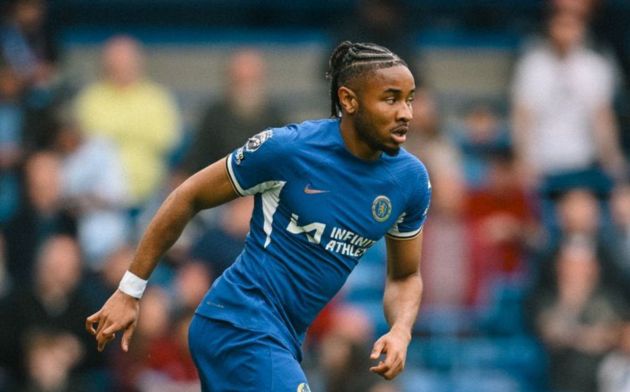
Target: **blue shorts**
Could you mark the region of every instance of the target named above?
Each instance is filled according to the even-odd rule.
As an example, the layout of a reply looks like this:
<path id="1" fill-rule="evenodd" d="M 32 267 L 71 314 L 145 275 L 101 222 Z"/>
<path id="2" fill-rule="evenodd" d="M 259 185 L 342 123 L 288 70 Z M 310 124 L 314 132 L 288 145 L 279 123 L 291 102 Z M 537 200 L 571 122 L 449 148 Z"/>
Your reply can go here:
<path id="1" fill-rule="evenodd" d="M 258 392 L 262 391 L 277 392 L 310 392 L 304 373 L 295 357 L 275 338 L 263 332 L 252 331 L 236 327 L 227 322 L 207 318 L 196 314 L 192 320 L 189 330 L 189 346 L 192 357 L 199 372 L 203 392 Z"/>

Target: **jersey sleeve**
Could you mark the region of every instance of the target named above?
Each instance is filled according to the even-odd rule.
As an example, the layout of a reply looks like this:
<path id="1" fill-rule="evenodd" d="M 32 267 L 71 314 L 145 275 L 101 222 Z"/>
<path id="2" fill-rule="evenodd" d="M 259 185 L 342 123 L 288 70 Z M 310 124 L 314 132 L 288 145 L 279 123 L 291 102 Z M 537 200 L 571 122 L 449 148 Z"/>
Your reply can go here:
<path id="1" fill-rule="evenodd" d="M 387 234 L 390 238 L 399 239 L 408 239 L 413 238 L 421 232 L 429 210 L 431 195 L 431 184 L 426 170 L 422 164 L 421 168 L 416 180 L 411 182 L 410 194 L 406 208 L 402 214 L 398 218 L 396 222 L 390 229 Z"/>
<path id="2" fill-rule="evenodd" d="M 285 179 L 280 167 L 286 167 L 287 152 L 291 136 L 286 128 L 265 130 L 249 138 L 246 143 L 229 154 L 226 160 L 228 176 L 236 192 L 242 196 L 251 195 L 264 192 L 276 186 Z"/>

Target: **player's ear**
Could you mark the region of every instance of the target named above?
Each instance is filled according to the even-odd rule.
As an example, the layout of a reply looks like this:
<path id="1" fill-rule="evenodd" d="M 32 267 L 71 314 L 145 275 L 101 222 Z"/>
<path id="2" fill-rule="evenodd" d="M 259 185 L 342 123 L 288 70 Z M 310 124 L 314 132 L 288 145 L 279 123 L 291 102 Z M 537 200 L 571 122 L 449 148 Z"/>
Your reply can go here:
<path id="1" fill-rule="evenodd" d="M 358 98 L 355 92 L 351 89 L 345 86 L 339 87 L 338 93 L 339 101 L 343 111 L 351 115 L 355 113 L 358 109 L 359 105 Z"/>

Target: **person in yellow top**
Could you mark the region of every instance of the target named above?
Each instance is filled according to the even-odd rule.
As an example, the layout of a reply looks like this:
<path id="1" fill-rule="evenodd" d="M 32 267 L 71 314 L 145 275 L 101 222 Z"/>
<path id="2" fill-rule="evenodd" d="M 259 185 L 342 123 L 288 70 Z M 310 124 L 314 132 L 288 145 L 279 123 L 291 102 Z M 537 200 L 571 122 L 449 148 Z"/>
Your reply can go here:
<path id="1" fill-rule="evenodd" d="M 179 139 L 179 113 L 173 98 L 166 89 L 145 77 L 143 56 L 140 44 L 132 38 L 125 36 L 116 36 L 106 42 L 102 53 L 103 79 L 93 83 L 80 92 L 76 101 L 76 113 L 81 129 L 90 134 L 103 136 L 109 138 L 119 147 L 120 154 L 131 194 L 131 207 L 141 207 L 159 187 L 166 173 L 166 156 Z"/>

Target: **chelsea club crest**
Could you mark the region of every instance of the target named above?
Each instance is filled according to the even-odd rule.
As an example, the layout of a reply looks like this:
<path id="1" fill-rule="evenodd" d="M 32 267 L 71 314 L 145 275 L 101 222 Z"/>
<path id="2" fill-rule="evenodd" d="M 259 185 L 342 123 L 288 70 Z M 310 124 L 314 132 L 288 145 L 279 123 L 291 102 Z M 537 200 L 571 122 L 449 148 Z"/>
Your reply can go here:
<path id="1" fill-rule="evenodd" d="M 245 151 L 250 152 L 254 152 L 267 140 L 272 137 L 273 133 L 272 129 L 268 129 L 261 132 L 249 138 L 244 147 Z"/>
<path id="2" fill-rule="evenodd" d="M 372 214 L 374 219 L 379 222 L 383 222 L 387 220 L 390 216 L 392 210 L 392 206 L 391 202 L 389 198 L 383 195 L 378 195 L 374 200 L 372 204 Z"/>

